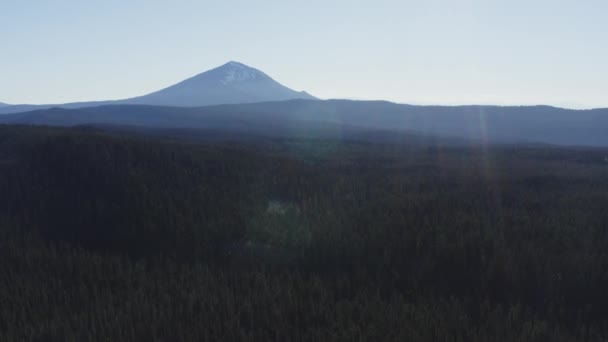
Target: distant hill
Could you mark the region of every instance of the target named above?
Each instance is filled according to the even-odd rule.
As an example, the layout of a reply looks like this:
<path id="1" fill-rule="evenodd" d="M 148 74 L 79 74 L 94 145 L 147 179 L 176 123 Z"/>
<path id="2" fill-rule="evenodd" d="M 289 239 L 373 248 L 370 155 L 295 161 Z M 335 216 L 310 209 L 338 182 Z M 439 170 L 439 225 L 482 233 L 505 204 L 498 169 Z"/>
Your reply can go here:
<path id="1" fill-rule="evenodd" d="M 132 104 L 189 107 L 228 104 L 279 101 L 294 99 L 307 99 L 311 100 L 316 98 L 308 93 L 295 91 L 282 85 L 260 70 L 253 68 L 237 62 L 231 61 L 219 67 L 202 73 L 164 89 L 142 96 L 120 100 L 81 102 L 61 104 L 39 105 L 0 105 L 0 114 L 19 113 L 39 109 L 46 109 L 55 107 L 62 108 L 80 108 L 116 104 Z"/>
<path id="2" fill-rule="evenodd" d="M 495 143 L 542 143 L 568 145 L 608 146 L 608 109 L 584 110 L 570 110 L 546 106 L 512 107 L 484 106 L 459 106 L 455 107 L 402 105 L 388 102 L 332 100 L 322 101 L 293 100 L 288 101 L 186 108 L 134 105 L 121 105 L 74 109 L 57 108 L 0 116 L 0 123 L 16 123 L 65 126 L 96 124 L 136 126 L 156 128 L 174 128 L 207 129 L 253 134 L 291 136 L 314 136 L 323 132 L 323 136 L 338 136 L 351 128 L 373 131 L 373 136 L 382 139 L 378 131 L 416 133 L 420 134 Z"/>

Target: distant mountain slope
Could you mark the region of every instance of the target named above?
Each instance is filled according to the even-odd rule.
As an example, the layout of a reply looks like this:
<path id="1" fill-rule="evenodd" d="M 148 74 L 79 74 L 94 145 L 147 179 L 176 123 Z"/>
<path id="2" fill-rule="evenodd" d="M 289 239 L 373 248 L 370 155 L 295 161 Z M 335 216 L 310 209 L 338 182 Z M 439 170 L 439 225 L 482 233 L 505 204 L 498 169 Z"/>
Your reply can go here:
<path id="1" fill-rule="evenodd" d="M 0 106 L 0 115 L 5 114 L 11 114 L 27 112 L 37 110 L 49 109 L 54 108 L 62 108 L 71 109 L 91 107 L 102 106 L 107 105 L 118 104 L 123 100 L 119 100 L 115 101 L 102 101 L 80 102 L 61 104 L 37 105 L 24 104 L 12 105 Z"/>
<path id="2" fill-rule="evenodd" d="M 570 110 L 544 106 L 517 107 L 477 106 L 462 106 L 454 107 L 401 105 L 382 101 L 360 101 L 330 100 L 326 101 L 292 100 L 288 101 L 186 108 L 131 105 L 107 106 L 76 109 L 50 109 L 10 115 L 0 116 L 0 123 L 16 123 L 71 126 L 86 124 L 99 124 L 122 125 L 163 128 L 202 128 L 261 134 L 302 135 L 315 135 L 322 129 L 328 134 L 339 135 L 349 127 L 396 132 L 416 132 L 421 134 L 500 143 L 544 143 L 566 145 L 608 146 L 608 109 L 584 110 Z"/>
<path id="3" fill-rule="evenodd" d="M 0 105 L 0 114 L 6 114 L 23 112 L 40 109 L 47 109 L 55 107 L 62 108 L 81 108 L 105 105 L 120 104 L 132 104 L 189 107 L 228 104 L 279 101 L 294 99 L 317 99 L 306 92 L 297 92 L 280 84 L 261 71 L 237 62 L 231 61 L 219 67 L 202 73 L 164 89 L 142 96 L 121 100 L 99 101 L 44 105 Z"/>

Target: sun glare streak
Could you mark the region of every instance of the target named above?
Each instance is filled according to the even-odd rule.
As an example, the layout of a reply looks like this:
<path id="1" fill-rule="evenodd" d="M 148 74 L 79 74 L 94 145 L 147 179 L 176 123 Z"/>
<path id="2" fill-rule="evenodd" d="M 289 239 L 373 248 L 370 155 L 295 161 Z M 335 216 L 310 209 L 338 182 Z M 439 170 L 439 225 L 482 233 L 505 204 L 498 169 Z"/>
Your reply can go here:
<path id="1" fill-rule="evenodd" d="M 479 121 L 480 144 L 481 156 L 480 154 L 482 171 L 485 182 L 490 198 L 491 203 L 489 204 L 493 210 L 492 213 L 493 222 L 502 222 L 503 218 L 503 213 L 500 192 L 501 194 L 500 186 L 493 162 L 493 158 L 492 158 L 489 139 L 487 118 L 483 107 L 479 107 L 478 117 Z"/>

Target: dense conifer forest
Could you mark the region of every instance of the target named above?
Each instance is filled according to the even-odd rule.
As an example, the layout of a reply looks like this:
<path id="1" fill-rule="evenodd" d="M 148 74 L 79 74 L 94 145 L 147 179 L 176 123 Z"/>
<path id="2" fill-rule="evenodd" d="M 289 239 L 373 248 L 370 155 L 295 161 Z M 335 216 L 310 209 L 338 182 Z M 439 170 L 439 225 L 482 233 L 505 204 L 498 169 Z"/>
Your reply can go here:
<path id="1" fill-rule="evenodd" d="M 340 140 L 300 139 L 197 140 L 103 131 L 92 127 L 70 129 L 0 125 L 0 341 L 553 341 L 606 341 L 608 333 L 608 149 L 444 143 L 435 139 L 378 143 Z"/>

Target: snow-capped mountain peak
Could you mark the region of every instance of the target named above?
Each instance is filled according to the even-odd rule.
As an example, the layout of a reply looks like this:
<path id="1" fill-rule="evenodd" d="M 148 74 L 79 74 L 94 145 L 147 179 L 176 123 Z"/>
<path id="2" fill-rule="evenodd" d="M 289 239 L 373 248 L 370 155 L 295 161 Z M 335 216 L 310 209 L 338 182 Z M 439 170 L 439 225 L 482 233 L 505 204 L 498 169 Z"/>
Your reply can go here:
<path id="1" fill-rule="evenodd" d="M 231 61 L 223 65 L 201 73 L 178 83 L 146 95 L 120 100 L 60 104 L 56 105 L 18 105 L 14 106 L 0 103 L 0 114 L 22 112 L 36 109 L 53 107 L 76 108 L 89 107 L 110 104 L 132 104 L 189 107 L 228 104 L 279 101 L 298 99 L 317 99 L 306 92 L 298 92 L 282 85 L 260 70 L 256 69 L 235 61 Z"/>
<path id="2" fill-rule="evenodd" d="M 266 78 L 269 77 L 262 72 L 256 69 L 247 66 L 241 63 L 233 61 L 231 61 L 219 68 L 224 72 L 223 78 L 219 81 L 224 85 L 229 85 L 229 84 Z"/>
<path id="3" fill-rule="evenodd" d="M 178 106 L 203 106 L 208 105 L 276 101 L 295 99 L 317 99 L 308 93 L 295 91 L 277 82 L 260 70 L 235 61 L 231 61 L 225 64 L 192 77 L 169 87 L 147 95 L 126 100 L 127 103 Z"/>

